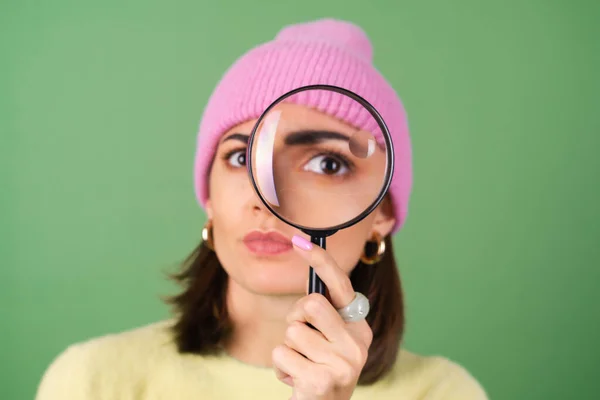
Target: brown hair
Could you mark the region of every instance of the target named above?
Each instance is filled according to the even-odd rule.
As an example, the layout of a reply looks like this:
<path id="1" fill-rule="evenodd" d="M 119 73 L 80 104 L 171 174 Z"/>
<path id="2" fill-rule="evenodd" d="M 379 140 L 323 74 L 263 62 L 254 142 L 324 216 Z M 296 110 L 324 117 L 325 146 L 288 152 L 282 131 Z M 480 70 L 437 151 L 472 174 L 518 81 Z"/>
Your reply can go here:
<path id="1" fill-rule="evenodd" d="M 182 265 L 182 270 L 171 277 L 183 287 L 183 292 L 167 299 L 168 303 L 174 306 L 177 316 L 173 329 L 178 350 L 183 353 L 208 354 L 217 354 L 220 350 L 219 344 L 230 332 L 232 327 L 228 318 L 225 300 L 227 284 L 227 275 L 214 252 L 203 242 L 191 253 Z M 385 240 L 386 250 L 380 261 L 372 265 L 368 265 L 360 261 L 350 275 L 352 285 L 356 291 L 367 294 L 373 312 L 369 313 L 367 320 L 373 332 L 373 340 L 369 350 L 369 354 L 358 383 L 364 385 L 375 383 L 393 368 L 398 352 L 404 329 L 404 305 L 401 284 L 393 252 L 391 237 L 387 236 Z M 375 243 L 368 242 L 365 251 L 369 254 L 378 247 Z"/>

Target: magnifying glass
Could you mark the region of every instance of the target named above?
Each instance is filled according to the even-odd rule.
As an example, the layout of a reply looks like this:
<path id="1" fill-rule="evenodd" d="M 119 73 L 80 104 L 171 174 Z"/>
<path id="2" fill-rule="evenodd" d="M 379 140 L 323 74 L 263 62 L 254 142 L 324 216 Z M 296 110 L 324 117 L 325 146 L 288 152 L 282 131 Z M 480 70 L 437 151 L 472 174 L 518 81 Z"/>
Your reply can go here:
<path id="1" fill-rule="evenodd" d="M 254 126 L 249 139 L 246 158 L 248 171 L 254 189 L 267 209 L 284 222 L 300 230 L 311 237 L 311 242 L 326 249 L 326 238 L 340 230 L 358 223 L 371 213 L 382 201 L 390 185 L 394 167 L 393 146 L 388 129 L 382 117 L 370 103 L 355 93 L 340 87 L 329 85 L 311 85 L 301 87 L 284 94 L 267 107 Z M 325 296 L 326 286 L 310 266 L 309 279 L 309 293 L 318 292 Z"/>

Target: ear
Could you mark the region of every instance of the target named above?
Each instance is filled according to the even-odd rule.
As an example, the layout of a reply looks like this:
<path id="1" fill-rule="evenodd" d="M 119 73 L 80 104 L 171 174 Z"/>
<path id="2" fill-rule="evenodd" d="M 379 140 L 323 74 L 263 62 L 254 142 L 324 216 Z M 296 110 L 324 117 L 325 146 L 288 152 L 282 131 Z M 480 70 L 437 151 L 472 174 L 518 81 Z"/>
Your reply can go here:
<path id="1" fill-rule="evenodd" d="M 374 218 L 372 227 L 372 231 L 376 231 L 381 237 L 385 237 L 390 234 L 393 228 L 396 223 L 396 219 L 394 216 L 393 209 L 390 201 L 386 198 L 374 212 Z"/>
<path id="2" fill-rule="evenodd" d="M 213 219 L 213 211 L 212 204 L 210 200 L 211 199 L 207 199 L 205 203 L 205 210 L 209 221 Z"/>

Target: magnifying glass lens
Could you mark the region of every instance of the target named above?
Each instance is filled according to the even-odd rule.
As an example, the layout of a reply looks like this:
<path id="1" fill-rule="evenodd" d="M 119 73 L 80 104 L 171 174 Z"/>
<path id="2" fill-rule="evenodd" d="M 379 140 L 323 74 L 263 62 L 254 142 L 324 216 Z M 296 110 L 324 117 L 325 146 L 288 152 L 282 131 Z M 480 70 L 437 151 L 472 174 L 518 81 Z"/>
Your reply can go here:
<path id="1" fill-rule="evenodd" d="M 321 89 L 309 89 L 287 97 L 272 105 L 257 122 L 249 150 L 250 162 L 249 166 L 257 192 L 268 207 L 283 220 L 295 226 L 309 230 L 335 229 L 369 212 L 372 205 L 379 200 L 390 179 L 390 167 L 389 152 L 379 123 L 371 111 L 353 98 L 344 94 Z M 310 100 L 328 98 L 327 104 L 336 104 L 335 112 Z"/>

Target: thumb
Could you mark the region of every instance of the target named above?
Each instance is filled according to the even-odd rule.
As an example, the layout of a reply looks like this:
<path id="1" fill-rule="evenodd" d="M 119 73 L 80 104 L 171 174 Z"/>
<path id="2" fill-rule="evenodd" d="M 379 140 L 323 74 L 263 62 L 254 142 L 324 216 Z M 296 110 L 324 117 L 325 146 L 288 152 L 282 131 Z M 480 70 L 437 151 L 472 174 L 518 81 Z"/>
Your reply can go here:
<path id="1" fill-rule="evenodd" d="M 274 367 L 275 373 L 278 379 L 282 382 L 289 386 L 293 387 L 294 386 L 294 382 L 292 377 L 280 369 L 276 367 Z"/>

